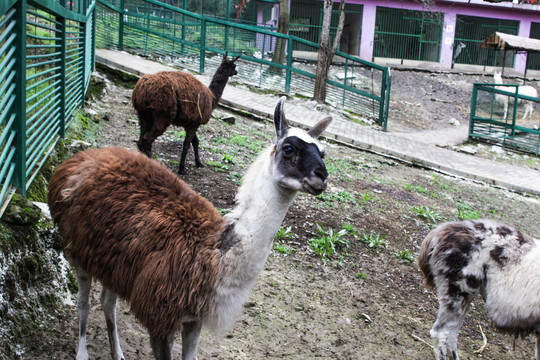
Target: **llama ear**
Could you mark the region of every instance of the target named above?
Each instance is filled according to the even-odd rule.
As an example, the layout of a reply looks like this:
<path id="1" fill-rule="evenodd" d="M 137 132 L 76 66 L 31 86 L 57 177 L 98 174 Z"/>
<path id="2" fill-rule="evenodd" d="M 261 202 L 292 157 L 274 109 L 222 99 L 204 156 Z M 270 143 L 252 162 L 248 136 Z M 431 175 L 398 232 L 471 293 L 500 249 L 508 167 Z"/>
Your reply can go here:
<path id="1" fill-rule="evenodd" d="M 228 52 L 227 50 L 223 56 L 223 59 L 226 59 L 228 54 Z"/>
<path id="2" fill-rule="evenodd" d="M 308 135 L 316 139 L 323 133 L 331 122 L 332 121 L 332 117 L 326 117 L 318 122 L 310 131 L 309 129 Z"/>
<path id="3" fill-rule="evenodd" d="M 276 143 L 287 135 L 288 131 L 288 125 L 285 116 L 283 107 L 286 97 L 284 96 L 279 99 L 279 100 L 276 106 L 274 114 L 274 123 L 276 130 Z"/>
<path id="4" fill-rule="evenodd" d="M 233 59 L 232 60 L 233 63 L 240 58 L 241 55 L 239 55 Z"/>

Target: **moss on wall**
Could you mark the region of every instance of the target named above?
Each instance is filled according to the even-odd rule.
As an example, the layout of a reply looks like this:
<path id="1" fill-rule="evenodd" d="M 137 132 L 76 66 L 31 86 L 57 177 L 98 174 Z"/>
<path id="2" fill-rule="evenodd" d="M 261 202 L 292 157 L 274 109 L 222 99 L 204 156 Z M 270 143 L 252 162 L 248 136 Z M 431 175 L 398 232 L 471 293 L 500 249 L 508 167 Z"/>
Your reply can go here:
<path id="1" fill-rule="evenodd" d="M 52 221 L 32 201 L 46 203 L 49 180 L 57 166 L 76 152 L 85 147 L 89 137 L 97 133 L 99 126 L 81 112 L 76 115 L 67 131 L 66 139 L 59 142 L 28 190 L 27 198 L 15 193 L 0 220 L 0 359 L 18 358 L 18 349 L 25 346 L 26 339 L 39 327 L 46 327 L 47 319 L 61 311 L 64 300 L 72 297 L 77 290 L 76 279 L 63 255 L 63 243 Z M 72 143 L 83 144 L 82 146 L 73 146 Z M 102 89 L 93 91 L 102 94 Z"/>

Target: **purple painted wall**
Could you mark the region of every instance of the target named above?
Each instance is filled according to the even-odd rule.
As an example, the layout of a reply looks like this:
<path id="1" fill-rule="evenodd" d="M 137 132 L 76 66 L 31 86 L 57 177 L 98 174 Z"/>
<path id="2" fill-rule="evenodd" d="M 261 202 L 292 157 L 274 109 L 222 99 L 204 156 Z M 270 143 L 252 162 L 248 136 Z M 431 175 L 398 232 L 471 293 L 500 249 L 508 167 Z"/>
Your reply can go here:
<path id="1" fill-rule="evenodd" d="M 375 27 L 376 8 L 379 6 L 400 9 L 427 11 L 432 11 L 444 13 L 444 20 L 440 59 L 440 64 L 449 68 L 452 64 L 453 47 L 457 15 L 462 15 L 513 20 L 519 21 L 519 36 L 529 37 L 532 22 L 540 22 L 540 6 L 523 4 L 514 4 L 510 2 L 498 3 L 489 3 L 477 0 L 436 1 L 434 5 L 427 7 L 417 1 L 393 0 L 347 0 L 349 4 L 363 4 L 362 30 L 360 48 L 360 57 L 365 60 L 371 61 L 373 57 L 373 43 Z M 517 54 L 515 58 L 514 69 L 522 73 L 525 71 L 526 59 L 526 54 Z"/>
<path id="2" fill-rule="evenodd" d="M 375 36 L 375 23 L 377 7 L 385 7 L 399 9 L 440 12 L 444 14 L 444 20 L 440 51 L 440 64 L 449 69 L 452 65 L 453 48 L 456 26 L 457 15 L 462 15 L 519 21 L 518 36 L 529 37 L 532 22 L 540 22 L 540 5 L 514 4 L 512 2 L 490 3 L 479 0 L 436 0 L 433 6 L 425 6 L 420 2 L 412 0 L 348 0 L 346 4 L 359 4 L 363 6 L 362 17 L 362 25 L 360 41 L 359 57 L 370 62 L 373 58 L 373 43 Z M 516 54 L 513 68 L 519 72 L 524 73 L 526 64 L 526 54 Z M 258 10 L 258 23 L 262 23 L 262 8 Z M 275 4 L 276 10 L 279 14 L 279 5 Z M 289 4 L 295 0 L 289 0 Z M 277 26 L 277 22 L 271 25 Z"/>

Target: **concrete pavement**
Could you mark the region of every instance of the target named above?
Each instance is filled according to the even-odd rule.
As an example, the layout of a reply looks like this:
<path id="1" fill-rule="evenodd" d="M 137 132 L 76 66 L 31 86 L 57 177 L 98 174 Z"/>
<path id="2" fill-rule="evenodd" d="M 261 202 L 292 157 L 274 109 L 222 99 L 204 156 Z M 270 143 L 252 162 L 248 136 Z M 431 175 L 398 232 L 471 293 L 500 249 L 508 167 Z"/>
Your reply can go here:
<path id="1" fill-rule="evenodd" d="M 349 121 L 338 114 L 330 114 L 335 118 L 324 134 L 327 137 L 370 151 L 400 159 L 439 171 L 507 188 L 514 191 L 532 194 L 540 196 L 540 171 L 528 169 L 471 156 L 424 143 Z M 268 95 L 255 93 L 244 87 L 229 85 L 225 89 L 221 103 L 227 106 L 267 118 L 272 118 L 275 105 L 277 100 Z M 140 76 L 165 70 L 177 70 L 170 67 L 121 51 L 96 49 L 96 61 L 104 64 Z M 291 125 L 304 128 L 309 128 L 328 114 L 313 109 L 303 103 L 293 102 L 286 102 L 285 111 L 288 120 Z M 197 76 L 203 83 L 208 84 L 211 78 L 203 76 Z"/>

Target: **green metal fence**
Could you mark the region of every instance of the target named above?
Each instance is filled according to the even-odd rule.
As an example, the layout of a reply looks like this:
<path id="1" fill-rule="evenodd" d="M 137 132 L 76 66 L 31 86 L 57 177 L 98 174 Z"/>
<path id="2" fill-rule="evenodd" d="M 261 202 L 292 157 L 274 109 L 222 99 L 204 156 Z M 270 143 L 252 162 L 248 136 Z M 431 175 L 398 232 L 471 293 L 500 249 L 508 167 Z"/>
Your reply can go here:
<path id="1" fill-rule="evenodd" d="M 458 15 L 456 21 L 456 28 L 454 44 L 454 49 L 458 48 L 458 44 L 462 43 L 466 46 L 461 49 L 460 53 L 454 59 L 454 63 L 494 66 L 500 66 L 511 67 L 513 66 L 514 53 L 495 50 L 487 48 L 481 48 L 480 43 L 489 36 L 495 32 L 500 32 L 517 35 L 519 25 L 519 21 L 460 15 Z"/>
<path id="2" fill-rule="evenodd" d="M 315 63 L 299 62 L 293 50 L 300 47 L 316 55 L 318 49 L 318 44 L 293 36 L 284 35 L 258 27 L 206 17 L 164 4 L 154 0 L 99 0 L 97 8 L 97 19 L 96 42 L 98 47 L 121 49 L 153 58 L 171 65 L 211 74 L 216 70 L 222 60 L 220 55 L 227 51 L 231 54 L 242 54 L 241 58 L 237 61 L 239 74 L 234 79 L 248 85 L 279 91 L 297 93 L 310 98 L 313 94 L 315 79 Z M 328 82 L 327 99 L 332 104 L 376 121 L 386 129 L 391 78 L 388 68 L 362 60 L 357 57 L 338 52 L 343 61 L 332 67 L 335 74 Z M 271 55 L 278 37 L 287 39 L 287 51 L 286 62 L 282 64 L 272 62 Z"/>
<path id="3" fill-rule="evenodd" d="M 539 108 L 540 98 L 534 98 L 518 95 L 519 85 L 513 84 L 497 85 L 493 84 L 475 83 L 473 89 L 469 130 L 469 140 L 477 139 L 483 141 L 499 144 L 503 146 L 540 155 L 540 117 L 537 113 L 523 119 L 526 101 L 531 101 L 534 107 Z M 508 102 L 508 113 L 506 119 L 504 115 L 504 102 Z"/>
<path id="4" fill-rule="evenodd" d="M 5 204 L 10 194 L 16 189 L 24 195 L 57 141 L 62 136 L 76 108 L 82 104 L 93 66 L 94 50 L 94 38 L 95 0 L 3 0 L 0 4 L 0 180 L 0 203 Z"/>
<path id="5" fill-rule="evenodd" d="M 442 34 L 443 17 L 442 13 L 422 11 L 397 9 L 377 7 L 375 36 L 374 45 L 374 57 L 378 57 L 438 62 L 440 57 L 440 46 Z"/>

